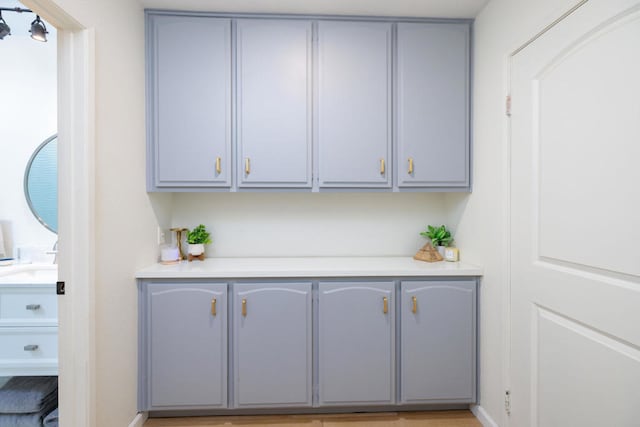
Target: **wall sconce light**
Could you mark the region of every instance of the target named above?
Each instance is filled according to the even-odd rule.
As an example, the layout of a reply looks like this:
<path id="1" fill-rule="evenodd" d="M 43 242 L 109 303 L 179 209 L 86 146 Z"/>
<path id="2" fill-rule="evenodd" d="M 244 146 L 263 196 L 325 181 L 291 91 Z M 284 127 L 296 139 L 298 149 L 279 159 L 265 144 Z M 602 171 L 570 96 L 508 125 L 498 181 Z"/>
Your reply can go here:
<path id="1" fill-rule="evenodd" d="M 35 19 L 32 23 L 29 31 L 31 34 L 31 38 L 38 41 L 44 42 L 48 41 L 47 40 L 46 34 L 48 34 L 45 24 L 37 14 Z M 30 13 L 34 13 L 30 9 L 26 9 L 18 7 L 12 8 L 0 7 L 0 40 L 4 39 L 4 37 L 11 34 L 11 29 L 4 19 L 2 17 L 2 11 L 7 11 L 21 13 L 25 12 Z"/>

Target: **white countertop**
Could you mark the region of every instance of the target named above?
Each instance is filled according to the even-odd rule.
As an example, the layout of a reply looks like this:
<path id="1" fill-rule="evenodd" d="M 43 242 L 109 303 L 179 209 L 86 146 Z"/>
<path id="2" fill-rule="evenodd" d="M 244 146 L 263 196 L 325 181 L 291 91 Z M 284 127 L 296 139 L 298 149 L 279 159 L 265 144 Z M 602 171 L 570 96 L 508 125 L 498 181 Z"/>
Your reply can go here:
<path id="1" fill-rule="evenodd" d="M 57 265 L 53 264 L 15 264 L 13 265 L 0 267 L 0 286 L 5 285 L 29 285 L 52 284 L 56 284 L 58 273 Z"/>
<path id="2" fill-rule="evenodd" d="M 444 261 L 432 263 L 414 260 L 410 257 L 299 257 L 287 258 L 275 257 L 273 258 L 207 258 L 203 261 L 195 260 L 191 262 L 185 261 L 171 265 L 155 264 L 137 272 L 136 278 L 143 279 L 236 278 L 314 277 L 370 277 L 380 276 L 399 277 L 422 276 L 482 276 L 481 267 L 465 263 Z"/>

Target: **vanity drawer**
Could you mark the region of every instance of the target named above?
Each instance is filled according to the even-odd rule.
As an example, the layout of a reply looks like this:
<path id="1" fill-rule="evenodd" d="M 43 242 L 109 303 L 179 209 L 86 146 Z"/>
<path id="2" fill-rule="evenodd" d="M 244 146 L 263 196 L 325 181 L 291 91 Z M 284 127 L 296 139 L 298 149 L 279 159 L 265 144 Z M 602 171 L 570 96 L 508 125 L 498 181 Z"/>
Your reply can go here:
<path id="1" fill-rule="evenodd" d="M 5 375 L 57 375 L 58 355 L 57 327 L 22 328 L 17 326 L 7 328 L 0 328 L 0 376 Z"/>
<path id="2" fill-rule="evenodd" d="M 0 328 L 0 360 L 5 359 L 40 359 L 45 358 L 57 359 L 58 355 L 58 346 L 57 327 L 50 327 L 44 328 Z"/>
<path id="3" fill-rule="evenodd" d="M 56 326 L 58 317 L 57 306 L 57 296 L 55 292 L 55 285 L 44 287 L 28 287 L 24 286 L 5 288 L 0 289 L 0 327 L 5 326 Z"/>

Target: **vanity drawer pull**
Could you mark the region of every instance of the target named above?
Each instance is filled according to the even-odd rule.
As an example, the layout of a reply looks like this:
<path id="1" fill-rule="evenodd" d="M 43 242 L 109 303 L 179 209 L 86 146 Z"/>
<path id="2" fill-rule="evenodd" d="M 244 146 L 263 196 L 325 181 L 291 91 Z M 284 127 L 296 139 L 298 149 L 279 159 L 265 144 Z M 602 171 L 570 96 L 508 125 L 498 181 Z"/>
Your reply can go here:
<path id="1" fill-rule="evenodd" d="M 383 313 L 386 314 L 388 313 L 388 299 L 387 297 L 383 297 Z"/>
<path id="2" fill-rule="evenodd" d="M 39 346 L 37 345 L 27 345 L 25 346 L 24 347 L 24 351 L 34 351 L 38 350 Z"/>
<path id="3" fill-rule="evenodd" d="M 412 298 L 412 313 L 417 313 L 417 298 L 418 297 L 414 296 Z"/>
<path id="4" fill-rule="evenodd" d="M 40 304 L 29 304 L 25 306 L 26 310 L 31 310 L 33 311 L 38 310 L 42 307 L 41 306 Z"/>

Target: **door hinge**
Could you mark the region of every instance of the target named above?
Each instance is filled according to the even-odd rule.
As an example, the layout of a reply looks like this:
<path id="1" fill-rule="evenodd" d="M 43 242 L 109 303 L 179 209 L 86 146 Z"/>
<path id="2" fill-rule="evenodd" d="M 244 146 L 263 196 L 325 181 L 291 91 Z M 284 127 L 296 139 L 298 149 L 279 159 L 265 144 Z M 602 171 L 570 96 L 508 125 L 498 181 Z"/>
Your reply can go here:
<path id="1" fill-rule="evenodd" d="M 511 96 L 509 95 L 506 96 L 505 105 L 505 112 L 506 116 L 510 117 L 511 115 Z"/>
<path id="2" fill-rule="evenodd" d="M 65 288 L 66 286 L 64 281 L 57 281 L 56 284 L 56 294 L 59 295 L 65 295 Z"/>
<path id="3" fill-rule="evenodd" d="M 505 402 L 504 400 L 505 408 L 505 412 L 508 414 L 506 415 L 510 415 L 511 410 L 510 391 L 511 390 L 506 390 L 505 393 Z"/>

